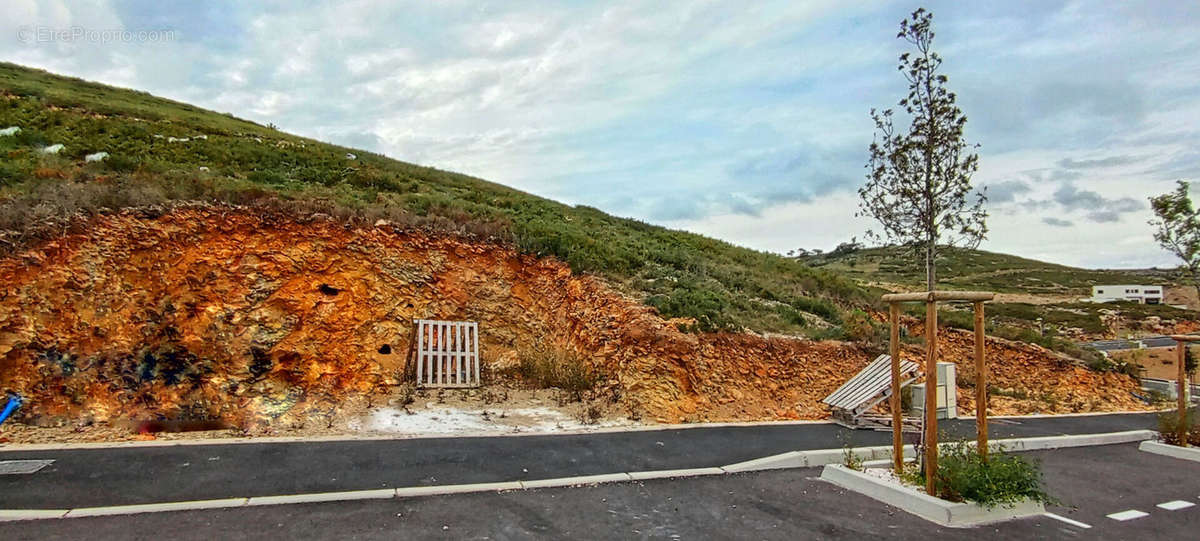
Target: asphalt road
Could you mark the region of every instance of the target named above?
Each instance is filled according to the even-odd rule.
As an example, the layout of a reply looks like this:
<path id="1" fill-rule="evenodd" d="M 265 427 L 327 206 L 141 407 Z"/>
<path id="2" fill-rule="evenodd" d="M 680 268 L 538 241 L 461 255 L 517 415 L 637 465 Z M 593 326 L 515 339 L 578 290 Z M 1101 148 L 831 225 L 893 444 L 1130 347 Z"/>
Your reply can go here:
<path id="1" fill-rule="evenodd" d="M 944 529 L 899 510 L 818 480 L 818 468 L 758 472 L 746 474 L 611 484 L 597 486 L 381 500 L 10 523 L 0 523 L 0 539 L 82 538 L 95 539 L 200 539 L 227 538 L 250 539 L 702 539 L 1074 539 L 1192 539 L 1200 529 L 1200 464 L 1139 452 L 1134 444 L 1025 453 L 1043 462 L 1048 490 L 1066 503 L 1048 510 L 1092 526 L 1086 530 L 1045 516 L 970 529 Z M 1105 515 L 1134 508 L 1150 515 L 1123 523 Z M 1156 508 L 1157 504 L 1181 499 L 1198 505 L 1175 512 Z"/>
<path id="2" fill-rule="evenodd" d="M 51 451 L 0 452 L 0 459 L 55 459 L 54 463 L 34 475 L 0 475 L 0 509 L 63 508 L 417 486 L 538 479 L 607 473 L 720 466 L 794 450 L 840 448 L 846 441 L 855 446 L 889 445 L 890 432 L 850 431 L 831 424 L 707 428 L 572 435 L 207 445 Z M 1096 433 L 1155 428 L 1155 414 L 1121 414 L 1117 415 L 991 420 L 990 431 L 993 438 Z M 942 422 L 946 434 L 974 438 L 974 420 Z"/>

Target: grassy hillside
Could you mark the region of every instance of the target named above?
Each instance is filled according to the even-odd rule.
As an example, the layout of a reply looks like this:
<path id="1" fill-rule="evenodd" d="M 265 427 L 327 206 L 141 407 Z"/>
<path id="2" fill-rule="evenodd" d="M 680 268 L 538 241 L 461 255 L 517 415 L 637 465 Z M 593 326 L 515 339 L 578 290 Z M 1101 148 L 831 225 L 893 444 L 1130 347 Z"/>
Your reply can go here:
<path id="1" fill-rule="evenodd" d="M 1090 286 L 1100 284 L 1164 284 L 1164 276 L 1130 271 L 1094 270 L 1077 268 L 992 252 L 959 248 L 944 248 L 938 259 L 938 275 L 939 289 L 977 289 L 1011 293 L 1090 295 Z M 833 271 L 863 282 L 871 282 L 921 288 L 925 285 L 925 272 L 922 261 L 907 254 L 902 248 L 884 247 L 830 252 L 826 254 L 805 256 L 800 259 L 811 266 Z"/>
<path id="2" fill-rule="evenodd" d="M 818 334 L 841 322 L 846 309 L 870 303 L 876 294 L 829 270 L 814 269 L 803 263 L 697 235 L 612 216 L 591 207 L 568 206 L 487 181 L 287 134 L 266 126 L 132 90 L 120 89 L 0 62 L 0 129 L 16 125 L 22 131 L 0 139 L 0 238 L 5 252 L 60 232 L 64 217 L 128 207 L 154 208 L 168 202 L 197 200 L 252 205 L 268 205 L 329 213 L 350 221 L 388 220 L 402 225 L 427 228 L 517 245 L 524 252 L 559 257 L 577 271 L 598 273 L 655 307 L 666 317 L 693 317 L 699 330 L 740 329 Z M 103 162 L 85 163 L 84 156 L 96 152 L 110 153 Z M 42 153 L 43 146 L 64 145 L 58 154 Z"/>

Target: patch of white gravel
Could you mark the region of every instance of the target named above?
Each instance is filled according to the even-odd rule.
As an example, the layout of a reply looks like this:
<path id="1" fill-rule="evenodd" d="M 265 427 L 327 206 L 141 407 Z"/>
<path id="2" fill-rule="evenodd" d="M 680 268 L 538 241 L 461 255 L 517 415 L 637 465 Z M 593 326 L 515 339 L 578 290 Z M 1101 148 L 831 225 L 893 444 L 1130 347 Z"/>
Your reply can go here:
<path id="1" fill-rule="evenodd" d="M 537 433 L 551 433 L 565 431 L 584 431 L 591 429 L 636 424 L 628 421 L 605 420 L 592 424 L 585 424 L 564 412 L 548 408 L 490 408 L 474 409 L 430 404 L 423 408 L 384 408 L 374 409 L 361 418 L 350 420 L 346 427 L 354 431 L 417 435 L 428 434 L 497 434 L 526 432 Z"/>

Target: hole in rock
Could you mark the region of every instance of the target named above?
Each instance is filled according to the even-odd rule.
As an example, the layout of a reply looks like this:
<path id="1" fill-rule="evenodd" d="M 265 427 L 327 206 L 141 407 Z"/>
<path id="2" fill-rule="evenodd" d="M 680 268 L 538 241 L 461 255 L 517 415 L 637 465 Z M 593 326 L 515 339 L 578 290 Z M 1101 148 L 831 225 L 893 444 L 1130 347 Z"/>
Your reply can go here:
<path id="1" fill-rule="evenodd" d="M 330 296 L 334 296 L 338 294 L 340 290 L 327 284 L 320 284 L 319 291 L 324 294 Z"/>
<path id="2" fill-rule="evenodd" d="M 392 353 L 392 349 L 390 345 L 388 344 L 384 344 L 379 347 L 378 352 L 378 353 L 382 354 L 387 355 Z"/>

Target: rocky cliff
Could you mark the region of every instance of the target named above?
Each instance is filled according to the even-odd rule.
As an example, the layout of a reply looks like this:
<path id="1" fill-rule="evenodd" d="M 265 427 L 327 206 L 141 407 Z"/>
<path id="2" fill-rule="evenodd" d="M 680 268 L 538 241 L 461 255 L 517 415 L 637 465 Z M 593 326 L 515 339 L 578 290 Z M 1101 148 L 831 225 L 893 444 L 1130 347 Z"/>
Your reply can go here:
<path id="1" fill-rule="evenodd" d="M 526 346 L 538 340 L 581 354 L 603 377 L 602 390 L 648 420 L 673 421 L 821 418 L 828 413 L 818 401 L 860 369 L 872 355 L 855 345 L 736 334 L 690 334 L 593 276 L 577 275 L 557 260 L 522 255 L 505 246 L 398 230 L 384 223 L 354 228 L 320 216 L 299 219 L 274 213 L 226 207 L 198 207 L 146 215 L 132 211 L 95 217 L 51 241 L 0 260 L 0 384 L 31 399 L 21 418 L 30 423 L 66 419 L 219 419 L 247 428 L 332 414 L 346 397 L 381 392 L 403 381 L 414 317 L 479 321 L 484 362 L 491 367 L 511 361 Z M 1086 411 L 1136 408 L 1134 381 L 1119 375 L 1093 373 L 1036 348 L 1008 344 L 991 347 L 994 384 L 1029 391 L 996 402 L 996 411 Z M 956 339 L 952 339 L 946 358 L 969 359 Z"/>

